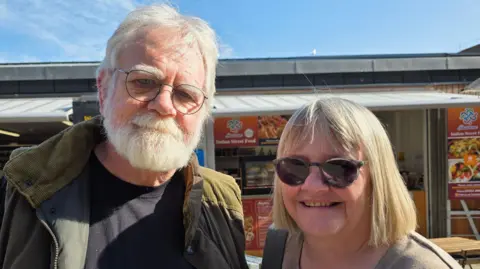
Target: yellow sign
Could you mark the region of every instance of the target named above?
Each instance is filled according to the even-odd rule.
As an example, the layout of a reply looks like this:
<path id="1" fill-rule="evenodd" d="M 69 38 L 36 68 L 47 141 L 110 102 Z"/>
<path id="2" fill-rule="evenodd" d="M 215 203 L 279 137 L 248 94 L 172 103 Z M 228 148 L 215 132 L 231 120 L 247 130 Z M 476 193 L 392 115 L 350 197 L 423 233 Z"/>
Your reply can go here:
<path id="1" fill-rule="evenodd" d="M 92 119 L 92 116 L 84 116 L 84 121 L 86 121 Z"/>

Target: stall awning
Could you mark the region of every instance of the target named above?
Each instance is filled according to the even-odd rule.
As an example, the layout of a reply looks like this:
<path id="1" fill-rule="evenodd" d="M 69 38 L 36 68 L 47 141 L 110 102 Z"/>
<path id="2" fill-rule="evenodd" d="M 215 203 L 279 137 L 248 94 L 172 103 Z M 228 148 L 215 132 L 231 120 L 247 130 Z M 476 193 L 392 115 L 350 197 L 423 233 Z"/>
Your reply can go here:
<path id="1" fill-rule="evenodd" d="M 19 98 L 15 99 L 0 99 L 0 123 L 15 123 L 38 122 L 57 122 L 68 121 L 68 117 L 72 110 L 72 98 Z"/>
<path id="2" fill-rule="evenodd" d="M 296 110 L 306 103 L 314 98 L 341 97 L 356 102 L 374 111 L 383 110 L 388 110 L 392 111 L 401 110 L 444 108 L 471 106 L 473 105 L 480 106 L 480 97 L 467 95 L 445 93 L 433 91 L 424 90 L 420 91 L 400 91 L 378 92 L 355 92 L 323 93 L 270 94 L 252 95 L 221 95 L 216 97 L 212 114 L 216 117 L 228 117 L 242 115 L 292 114 Z"/>

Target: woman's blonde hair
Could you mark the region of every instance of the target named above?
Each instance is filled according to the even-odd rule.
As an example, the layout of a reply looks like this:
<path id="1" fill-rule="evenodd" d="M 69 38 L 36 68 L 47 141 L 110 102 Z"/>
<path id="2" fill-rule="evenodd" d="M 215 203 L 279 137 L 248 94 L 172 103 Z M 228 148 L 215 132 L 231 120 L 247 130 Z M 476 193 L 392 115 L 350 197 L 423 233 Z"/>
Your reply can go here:
<path id="1" fill-rule="evenodd" d="M 417 222 L 415 206 L 409 194 L 405 184 L 398 170 L 391 143 L 385 130 L 375 115 L 368 109 L 351 101 L 339 98 L 327 98 L 315 100 L 295 112 L 286 125 L 279 142 L 277 158 L 283 157 L 295 150 L 301 148 L 307 143 L 312 143 L 314 139 L 323 139 L 341 146 L 345 152 L 351 152 L 353 158 L 357 157 L 355 153 L 362 149 L 364 159 L 368 161 L 371 183 L 371 230 L 369 245 L 376 246 L 391 244 L 416 229 Z M 279 179 L 276 175 L 274 183 L 273 220 L 275 228 L 288 229 L 290 233 L 302 234 L 298 227 L 285 208 Z"/>

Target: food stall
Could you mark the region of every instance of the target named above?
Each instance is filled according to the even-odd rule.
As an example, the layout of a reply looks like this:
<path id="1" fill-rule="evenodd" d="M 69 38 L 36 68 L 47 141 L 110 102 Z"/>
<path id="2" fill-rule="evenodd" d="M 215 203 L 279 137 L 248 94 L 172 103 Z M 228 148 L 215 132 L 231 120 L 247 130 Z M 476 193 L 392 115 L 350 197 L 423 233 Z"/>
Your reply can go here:
<path id="1" fill-rule="evenodd" d="M 313 98 L 321 98 L 333 96 L 345 98 L 359 103 L 371 109 L 384 125 L 391 139 L 396 156 L 399 168 L 417 208 L 419 223 L 418 232 L 428 237 L 433 224 L 429 223 L 428 212 L 434 210 L 434 206 L 430 203 L 438 193 L 429 193 L 429 186 L 439 184 L 438 176 L 434 172 L 436 164 L 430 157 L 435 154 L 435 148 L 444 146 L 439 144 L 432 145 L 430 137 L 435 135 L 431 126 L 432 116 L 429 112 L 471 105 L 480 105 L 480 99 L 472 97 L 438 92 L 425 89 L 418 89 L 414 91 L 390 92 L 346 92 L 322 94 L 316 93 L 293 94 L 219 95 L 216 99 L 213 112 L 214 120 L 207 125 L 205 147 L 206 166 L 234 177 L 241 189 L 244 209 L 247 254 L 261 256 L 267 229 L 271 222 L 271 197 L 274 172 L 272 161 L 275 157 L 279 138 L 287 121 L 294 111 Z"/>

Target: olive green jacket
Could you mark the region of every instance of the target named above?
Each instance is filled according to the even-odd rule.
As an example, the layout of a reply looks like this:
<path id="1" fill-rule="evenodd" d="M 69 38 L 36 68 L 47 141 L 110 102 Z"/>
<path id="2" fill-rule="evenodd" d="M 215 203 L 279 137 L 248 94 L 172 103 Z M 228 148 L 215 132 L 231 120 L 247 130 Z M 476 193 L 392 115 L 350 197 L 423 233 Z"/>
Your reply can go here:
<path id="1" fill-rule="evenodd" d="M 33 147 L 15 151 L 3 169 L 4 181 L 0 211 L 2 219 L 0 230 L 0 269 L 84 269 L 89 233 L 89 223 L 90 209 L 89 200 L 88 160 L 95 146 L 103 140 L 101 119 L 97 117 L 92 120 L 76 124 L 41 144 Z M 183 170 L 186 182 L 186 190 L 183 210 L 185 237 L 184 258 L 197 269 L 247 269 L 245 258 L 245 244 L 240 190 L 233 178 L 198 165 L 197 159 L 193 156 L 190 164 Z"/>

